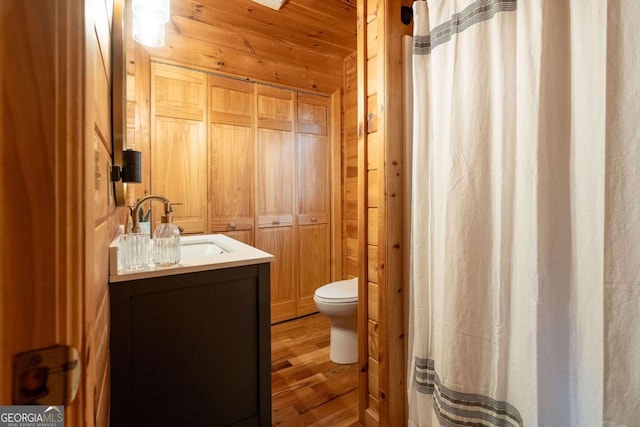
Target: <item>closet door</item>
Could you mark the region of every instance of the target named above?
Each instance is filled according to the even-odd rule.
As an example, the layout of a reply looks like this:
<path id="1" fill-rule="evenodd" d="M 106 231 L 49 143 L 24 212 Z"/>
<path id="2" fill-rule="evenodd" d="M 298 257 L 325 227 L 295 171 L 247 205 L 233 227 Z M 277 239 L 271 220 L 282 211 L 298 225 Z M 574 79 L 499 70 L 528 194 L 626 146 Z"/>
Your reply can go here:
<path id="1" fill-rule="evenodd" d="M 256 235 L 256 246 L 274 255 L 275 259 L 271 267 L 271 319 L 272 323 L 296 317 L 296 304 L 298 298 L 296 260 L 296 233 L 294 221 L 295 191 L 295 151 L 293 129 L 294 94 L 290 91 L 260 86 L 256 86 L 257 125 L 257 164 L 256 185 L 257 191 L 256 200 L 258 229 Z"/>
<path id="2" fill-rule="evenodd" d="M 328 133 L 328 121 L 329 99 L 325 97 L 299 94 L 297 104 L 297 145 L 296 149 L 297 169 L 297 216 L 299 243 L 297 258 L 299 269 L 299 286 L 297 308 L 297 317 L 317 311 L 313 298 L 316 289 L 328 283 L 330 279 L 330 228 L 329 224 L 330 196 L 330 149 Z"/>
<path id="3" fill-rule="evenodd" d="M 254 160 L 255 152 L 254 101 L 254 84 L 210 75 L 208 78 L 209 88 L 209 194 L 210 228 L 212 233 L 222 233 L 250 245 L 254 245 Z"/>
<path id="4" fill-rule="evenodd" d="M 152 62 L 151 88 L 151 116 L 152 122 L 151 133 L 151 193 L 167 197 L 171 202 L 183 204 L 175 207 L 173 219 L 176 224 L 184 228 L 184 233 L 202 233 L 206 231 L 207 189 L 207 153 L 205 119 L 206 93 L 206 75 L 200 72 Z M 154 227 L 159 222 L 161 209 L 155 204 Z"/>

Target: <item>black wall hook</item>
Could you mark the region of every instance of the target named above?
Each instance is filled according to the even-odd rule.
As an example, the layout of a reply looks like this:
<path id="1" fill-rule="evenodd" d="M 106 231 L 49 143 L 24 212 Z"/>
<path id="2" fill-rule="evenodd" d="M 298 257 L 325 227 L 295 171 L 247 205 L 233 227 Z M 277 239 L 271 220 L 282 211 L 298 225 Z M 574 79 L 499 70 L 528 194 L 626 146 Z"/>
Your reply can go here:
<path id="1" fill-rule="evenodd" d="M 413 15 L 413 11 L 412 7 L 408 6 L 401 6 L 401 20 L 404 25 L 409 25 L 412 21 Z"/>

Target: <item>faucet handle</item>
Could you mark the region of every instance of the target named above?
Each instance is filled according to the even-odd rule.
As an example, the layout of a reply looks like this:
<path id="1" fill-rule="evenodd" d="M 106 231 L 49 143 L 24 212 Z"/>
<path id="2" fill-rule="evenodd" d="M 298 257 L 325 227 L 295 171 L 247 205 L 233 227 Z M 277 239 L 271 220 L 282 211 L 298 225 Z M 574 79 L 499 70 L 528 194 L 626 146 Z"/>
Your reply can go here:
<path id="1" fill-rule="evenodd" d="M 183 205 L 182 203 L 178 202 L 174 203 L 172 202 L 166 202 L 165 205 L 165 214 L 172 213 L 173 211 L 173 206 L 179 205 Z"/>

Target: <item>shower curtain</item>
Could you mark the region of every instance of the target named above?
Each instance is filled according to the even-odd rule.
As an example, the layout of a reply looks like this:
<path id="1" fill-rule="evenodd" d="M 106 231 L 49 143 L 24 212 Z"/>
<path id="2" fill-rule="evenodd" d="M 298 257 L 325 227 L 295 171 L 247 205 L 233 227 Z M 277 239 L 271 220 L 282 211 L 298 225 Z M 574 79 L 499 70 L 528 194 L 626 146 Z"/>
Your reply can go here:
<path id="1" fill-rule="evenodd" d="M 414 3 L 413 88 L 414 103 L 408 380 L 409 424 L 413 426 L 631 426 L 640 424 L 640 0 L 429 0 Z"/>

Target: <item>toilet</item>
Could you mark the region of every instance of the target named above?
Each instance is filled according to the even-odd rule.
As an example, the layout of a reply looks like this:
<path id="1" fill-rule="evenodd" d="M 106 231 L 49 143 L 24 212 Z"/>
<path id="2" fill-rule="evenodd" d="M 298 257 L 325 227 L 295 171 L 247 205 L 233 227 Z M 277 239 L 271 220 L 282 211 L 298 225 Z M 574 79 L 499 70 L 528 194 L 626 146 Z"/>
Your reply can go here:
<path id="1" fill-rule="evenodd" d="M 349 364 L 358 362 L 357 316 L 358 308 L 358 278 L 354 278 L 330 283 L 315 290 L 314 301 L 320 313 L 328 317 L 331 323 L 330 340 L 330 360 L 339 364 Z"/>

